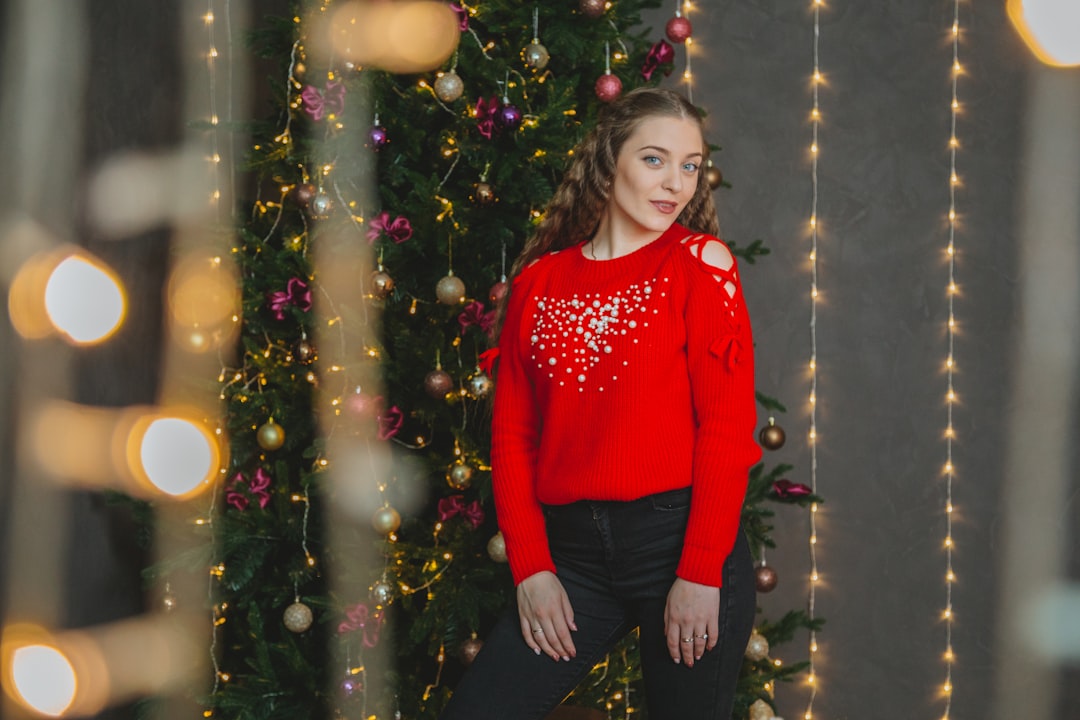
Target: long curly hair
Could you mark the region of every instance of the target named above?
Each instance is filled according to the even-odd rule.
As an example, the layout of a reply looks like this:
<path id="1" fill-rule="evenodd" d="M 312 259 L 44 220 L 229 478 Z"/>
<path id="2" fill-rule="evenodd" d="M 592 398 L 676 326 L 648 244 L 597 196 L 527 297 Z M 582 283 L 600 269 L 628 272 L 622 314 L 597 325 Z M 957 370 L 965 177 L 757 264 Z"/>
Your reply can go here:
<path id="1" fill-rule="evenodd" d="M 574 150 L 571 163 L 543 213 L 541 221 L 512 266 L 510 283 L 527 265 L 547 252 L 572 246 L 594 235 L 607 205 L 619 155 L 624 144 L 643 120 L 658 116 L 695 120 L 704 135 L 702 119 L 696 107 L 680 94 L 669 90 L 645 87 L 636 89 L 621 96 L 602 109 L 595 126 Z M 698 172 L 696 192 L 675 221 L 695 231 L 718 235 L 719 227 L 711 189 L 703 172 Z M 497 328 L 501 329 L 509 292 L 499 305 Z M 703 143 L 703 165 L 708 157 L 708 146 Z"/>

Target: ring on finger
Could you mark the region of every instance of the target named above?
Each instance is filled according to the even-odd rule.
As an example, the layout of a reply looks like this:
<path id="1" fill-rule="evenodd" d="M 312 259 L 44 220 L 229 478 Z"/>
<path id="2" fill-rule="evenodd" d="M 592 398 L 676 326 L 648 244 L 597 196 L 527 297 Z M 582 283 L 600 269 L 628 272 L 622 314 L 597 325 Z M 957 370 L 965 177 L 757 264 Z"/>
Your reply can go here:
<path id="1" fill-rule="evenodd" d="M 543 634 L 544 632 L 542 628 L 538 627 L 532 630 L 533 635 L 534 634 Z"/>
<path id="2" fill-rule="evenodd" d="M 709 638 L 708 634 L 702 634 L 700 635 L 696 635 L 695 638 L 699 639 L 706 640 Z"/>
<path id="3" fill-rule="evenodd" d="M 682 642 L 687 643 L 692 643 L 694 639 L 693 637 L 684 637 L 686 638 L 682 638 Z"/>

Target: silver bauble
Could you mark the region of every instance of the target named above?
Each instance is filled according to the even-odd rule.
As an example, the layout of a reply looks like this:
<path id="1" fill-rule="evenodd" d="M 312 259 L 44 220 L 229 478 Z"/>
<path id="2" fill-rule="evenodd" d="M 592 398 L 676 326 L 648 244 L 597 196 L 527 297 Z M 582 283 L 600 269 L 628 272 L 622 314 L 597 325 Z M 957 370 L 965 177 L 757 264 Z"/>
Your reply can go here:
<path id="1" fill-rule="evenodd" d="M 546 47 L 535 40 L 524 49 L 523 53 L 526 64 L 537 70 L 541 70 L 545 68 L 550 59 L 550 55 Z"/>
<path id="2" fill-rule="evenodd" d="M 494 384 L 491 378 L 487 374 L 482 371 L 478 371 L 469 377 L 467 381 L 467 387 L 469 392 L 473 397 L 478 398 L 487 396 L 491 391 Z"/>
<path id="3" fill-rule="evenodd" d="M 436 295 L 439 302 L 448 305 L 456 305 L 464 302 L 465 290 L 465 286 L 462 280 L 451 274 L 448 275 L 439 280 L 436 287 Z"/>
<path id="4" fill-rule="evenodd" d="M 454 463 L 447 474 L 447 481 L 450 486 L 455 489 L 461 491 L 468 489 L 471 485 L 474 469 L 470 466 L 464 463 Z"/>
<path id="5" fill-rule="evenodd" d="M 384 535 L 388 535 L 396 530 L 400 527 L 401 519 L 400 514 L 392 507 L 387 505 L 378 509 L 373 516 L 372 521 L 373 528 L 378 532 Z"/>
<path id="6" fill-rule="evenodd" d="M 329 194 L 322 191 L 318 191 L 311 200 L 309 207 L 312 214 L 317 217 L 326 217 L 330 212 L 333 206 L 333 202 Z"/>
<path id="7" fill-rule="evenodd" d="M 373 585 L 371 589 L 371 597 L 380 605 L 385 605 L 389 604 L 393 597 L 393 589 L 391 585 L 384 581 L 380 580 Z"/>

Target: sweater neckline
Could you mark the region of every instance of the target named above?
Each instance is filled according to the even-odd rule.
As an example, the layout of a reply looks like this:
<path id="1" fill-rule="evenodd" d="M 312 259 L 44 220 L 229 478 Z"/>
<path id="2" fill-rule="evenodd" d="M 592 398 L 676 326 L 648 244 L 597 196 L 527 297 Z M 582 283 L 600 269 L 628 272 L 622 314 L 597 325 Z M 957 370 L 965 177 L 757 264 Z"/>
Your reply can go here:
<path id="1" fill-rule="evenodd" d="M 588 243 L 588 239 L 582 241 L 573 247 L 572 253 L 576 263 L 591 270 L 613 270 L 636 264 L 669 244 L 672 238 L 685 236 L 689 231 L 677 223 L 673 223 L 670 227 L 659 235 L 656 239 L 640 246 L 629 253 L 616 258 L 601 260 L 587 257 L 584 252 L 584 245 Z"/>

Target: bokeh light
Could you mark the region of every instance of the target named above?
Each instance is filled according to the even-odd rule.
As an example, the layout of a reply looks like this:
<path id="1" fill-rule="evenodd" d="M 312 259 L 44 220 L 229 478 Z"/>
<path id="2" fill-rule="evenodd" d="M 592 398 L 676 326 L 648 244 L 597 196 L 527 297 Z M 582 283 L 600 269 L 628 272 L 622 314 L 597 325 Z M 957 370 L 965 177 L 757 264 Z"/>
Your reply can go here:
<path id="1" fill-rule="evenodd" d="M 138 423 L 133 439 L 137 438 L 138 458 L 137 474 L 159 491 L 175 497 L 187 496 L 202 489 L 217 476 L 220 463 L 220 453 L 218 444 L 213 435 L 202 425 L 194 421 L 177 417 L 157 417 L 146 423 Z"/>
<path id="2" fill-rule="evenodd" d="M 1063 67 L 1080 65 L 1080 4 L 1074 0 L 1008 0 L 1007 5 L 1008 14 L 1021 36 L 1035 55 L 1046 64 Z"/>
<path id="3" fill-rule="evenodd" d="M 44 289 L 45 308 L 51 322 L 60 333 L 78 345 L 97 343 L 111 336 L 120 325 L 125 315 L 126 307 L 124 292 L 118 279 L 105 265 L 87 256 L 73 254 L 62 260 L 51 273 Z"/>
<path id="4" fill-rule="evenodd" d="M 61 715 L 72 705 L 77 687 L 76 672 L 67 657 L 56 648 L 45 645 L 30 645 L 15 649 L 11 658 L 11 680 L 19 700 L 36 712 L 53 717 Z"/>
<path id="5" fill-rule="evenodd" d="M 413 0 L 409 2 L 382 3 L 362 2 L 345 2 L 332 16 L 329 30 L 332 48 L 337 53 L 357 64 L 371 64 L 394 73 L 416 73 L 437 67 L 447 59 L 457 47 L 460 37 L 457 18 L 446 3 L 427 0 Z"/>

